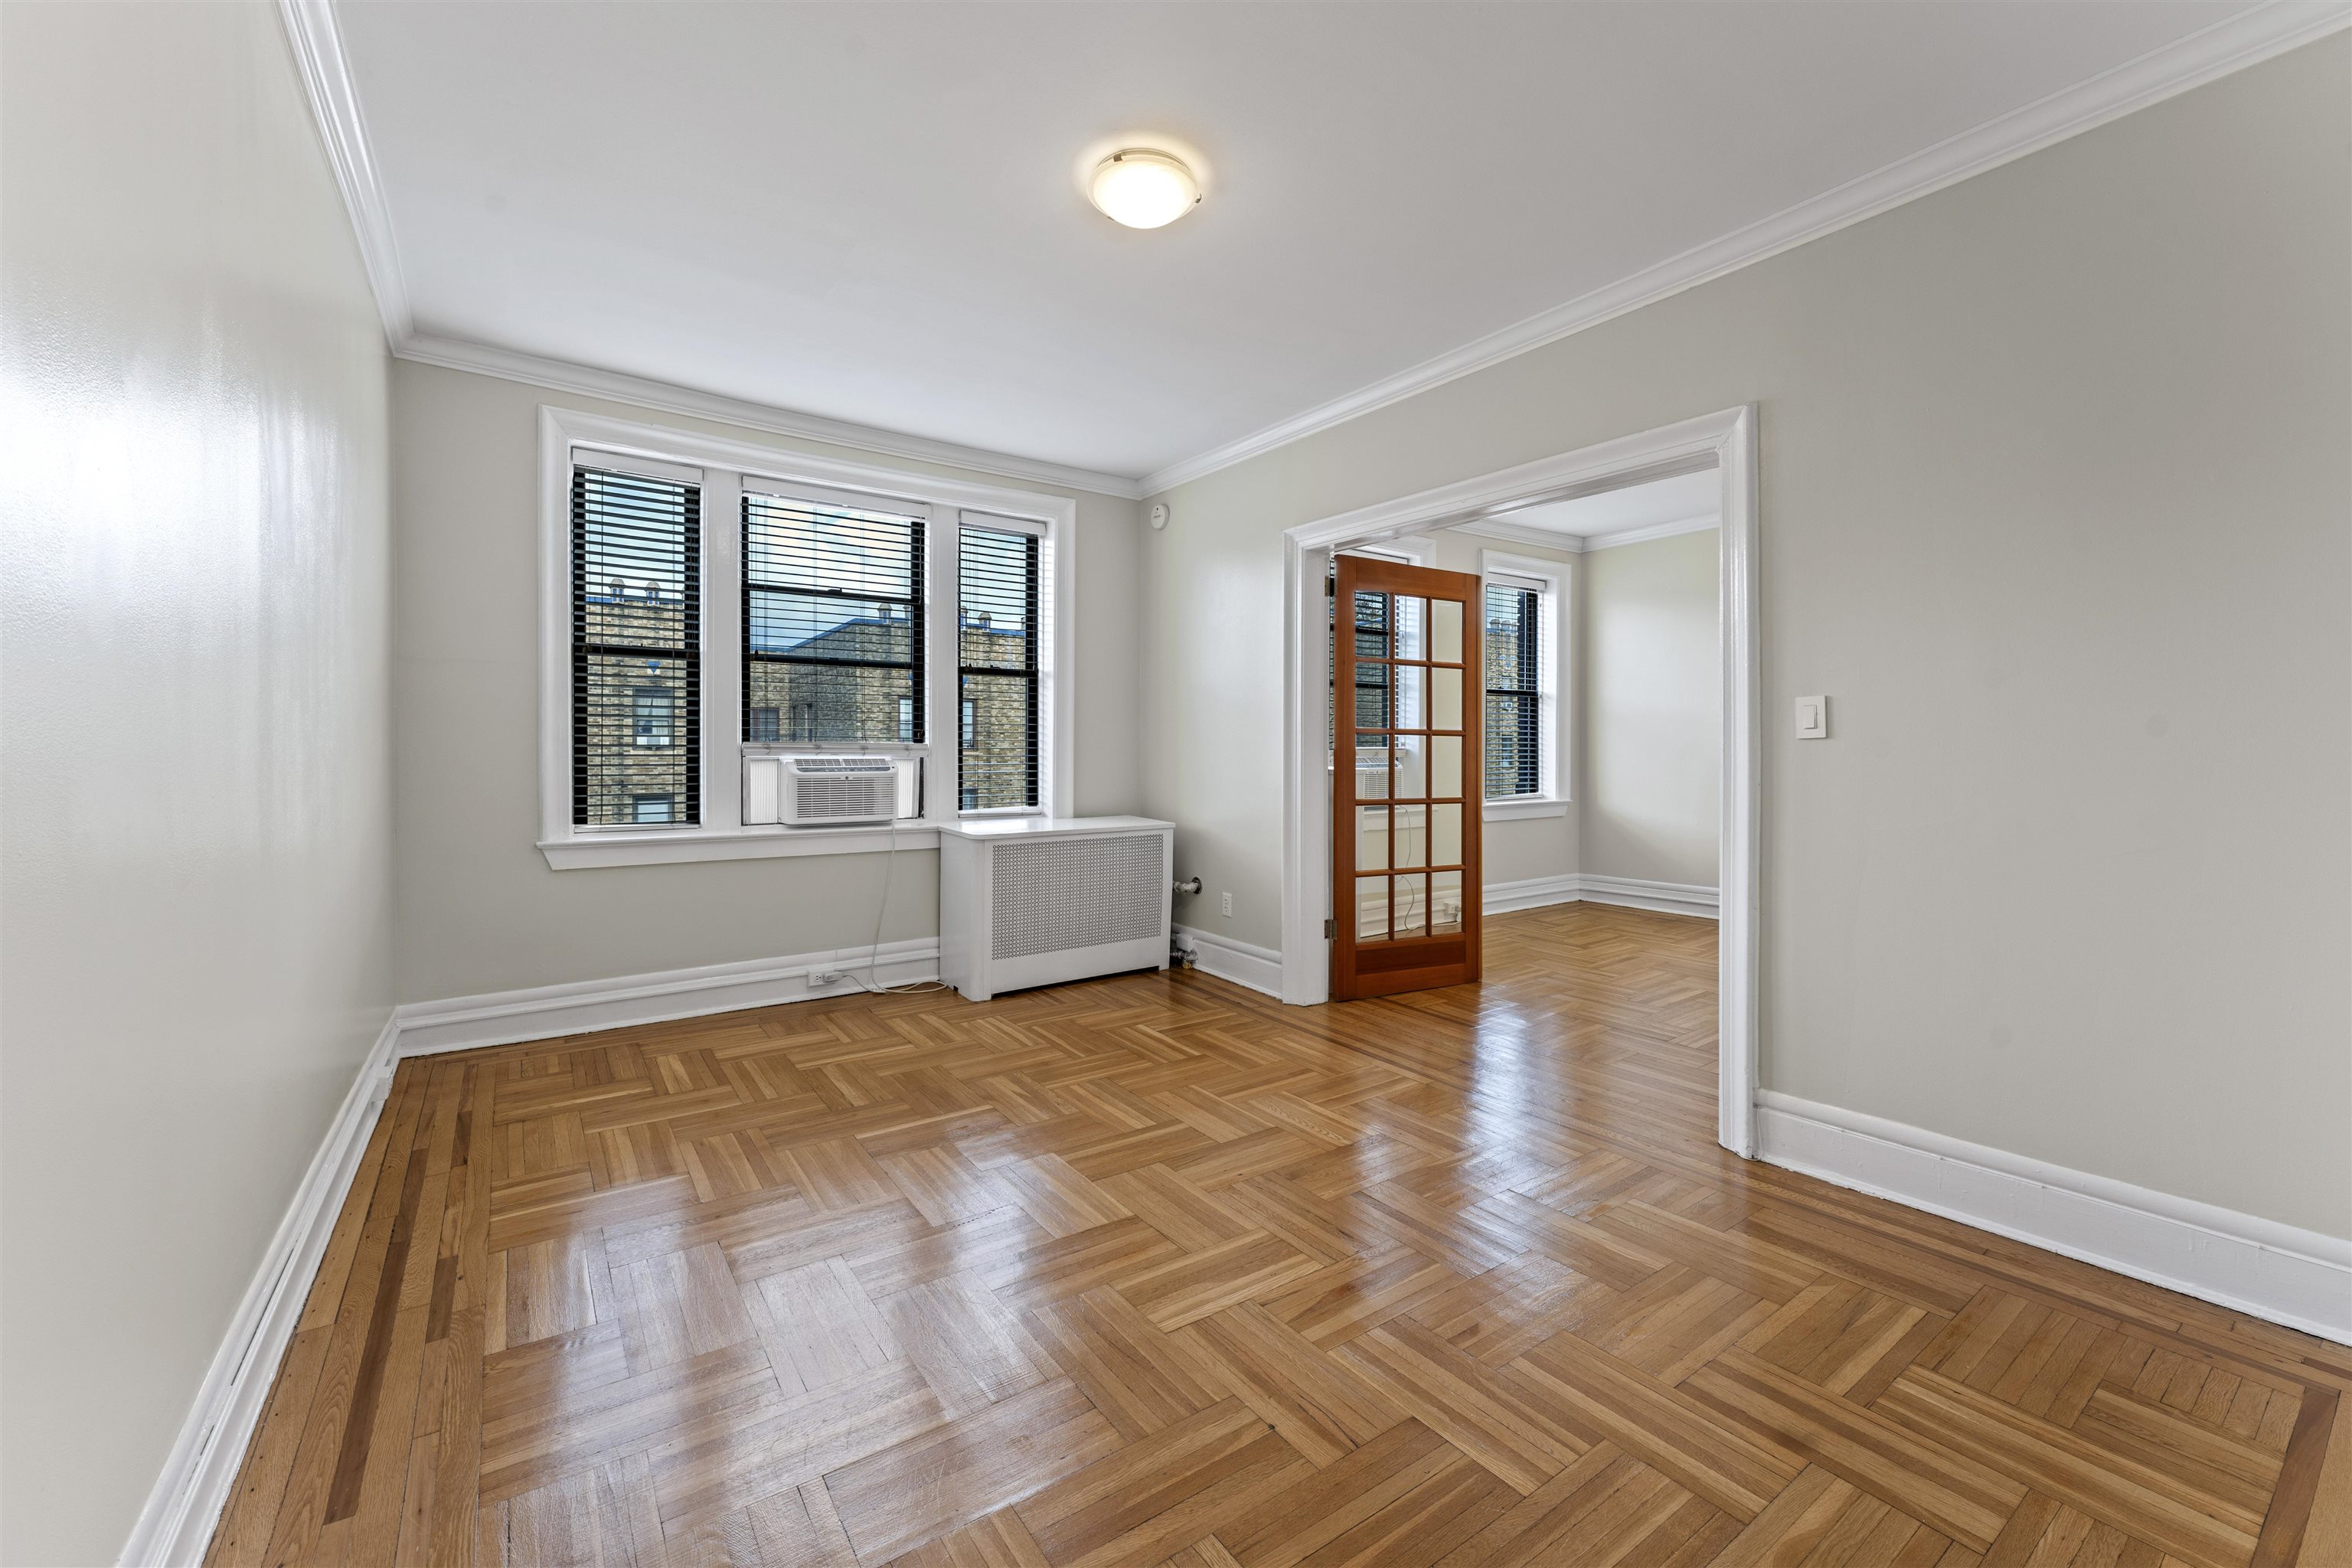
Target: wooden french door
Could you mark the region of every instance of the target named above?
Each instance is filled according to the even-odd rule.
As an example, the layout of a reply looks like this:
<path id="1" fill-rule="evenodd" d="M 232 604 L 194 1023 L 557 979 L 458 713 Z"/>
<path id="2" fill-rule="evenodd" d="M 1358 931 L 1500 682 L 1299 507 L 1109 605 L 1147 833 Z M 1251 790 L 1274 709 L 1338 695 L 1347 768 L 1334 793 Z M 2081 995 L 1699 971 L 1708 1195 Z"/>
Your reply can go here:
<path id="1" fill-rule="evenodd" d="M 1332 927 L 1330 996 L 1337 1001 L 1467 983 L 1480 976 L 1480 782 L 1477 576 L 1341 554 L 1337 561 L 1333 610 Z"/>

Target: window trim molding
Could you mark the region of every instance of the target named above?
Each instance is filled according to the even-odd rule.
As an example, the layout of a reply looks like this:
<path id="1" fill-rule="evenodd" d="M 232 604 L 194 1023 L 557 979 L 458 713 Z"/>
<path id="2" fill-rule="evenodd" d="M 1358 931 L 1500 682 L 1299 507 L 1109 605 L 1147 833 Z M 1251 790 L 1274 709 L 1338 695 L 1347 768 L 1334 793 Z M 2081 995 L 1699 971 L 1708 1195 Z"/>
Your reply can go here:
<path id="1" fill-rule="evenodd" d="M 1482 820 L 1494 821 L 1563 816 L 1573 800 L 1571 740 L 1572 706 L 1570 658 L 1571 567 L 1568 563 L 1525 556 L 1489 549 L 1480 551 L 1481 591 L 1496 576 L 1540 584 L 1538 636 L 1549 655 L 1544 661 L 1538 720 L 1541 791 L 1535 795 L 1493 798 L 1483 801 Z M 1481 681 L 1482 719 L 1486 691 Z"/>
<path id="2" fill-rule="evenodd" d="M 954 563 L 939 559 L 938 540 L 967 510 L 1035 527 L 1045 542 L 1040 609 L 1049 622 L 1042 642 L 1039 816 L 1075 815 L 1076 500 L 1070 497 L 1004 488 L 949 476 L 866 464 L 654 423 L 625 420 L 545 404 L 539 408 L 539 849 L 551 869 L 843 853 L 936 847 L 938 825 L 959 819 L 954 789 L 927 788 L 924 818 L 895 826 L 813 829 L 743 825 L 740 814 L 740 660 L 739 521 L 742 480 L 844 490 L 928 507 L 926 613 L 939 616 L 943 593 L 952 599 Z M 575 447 L 646 467 L 656 475 L 698 469 L 702 477 L 703 822 L 698 826 L 650 831 L 633 826 L 578 828 L 571 822 L 570 561 L 569 488 Z M 932 781 L 940 777 L 941 735 L 953 737 L 954 689 L 929 668 L 926 695 L 929 742 L 918 749 L 896 742 L 841 750 L 920 751 Z M 757 742 L 763 752 L 796 749 Z"/>

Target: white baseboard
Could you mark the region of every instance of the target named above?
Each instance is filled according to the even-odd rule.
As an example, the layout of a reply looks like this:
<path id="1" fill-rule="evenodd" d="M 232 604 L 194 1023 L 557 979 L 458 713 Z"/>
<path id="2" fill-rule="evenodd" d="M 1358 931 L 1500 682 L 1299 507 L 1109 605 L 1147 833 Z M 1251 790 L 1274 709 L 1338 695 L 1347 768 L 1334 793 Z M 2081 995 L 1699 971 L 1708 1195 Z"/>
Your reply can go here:
<path id="1" fill-rule="evenodd" d="M 121 1563 L 143 1568 L 193 1568 L 203 1560 L 304 1308 L 311 1285 L 389 1089 L 398 1037 L 397 1014 L 388 1016 L 295 1193 L 199 1388 L 195 1401 L 121 1552 Z"/>
<path id="2" fill-rule="evenodd" d="M 124 1565 L 195 1568 L 209 1546 L 384 1100 L 397 1058 L 855 993 L 856 980 L 812 984 L 812 973 L 832 968 L 864 979 L 870 948 L 858 948 L 408 1005 L 394 1009 L 312 1160 L 214 1360 L 169 1458 L 121 1552 Z M 888 985 L 937 978 L 938 942 L 928 938 L 882 944 L 874 979 Z"/>
<path id="3" fill-rule="evenodd" d="M 1482 910 L 1488 915 L 1577 901 L 1589 901 L 1707 918 L 1718 917 L 1718 889 L 1713 887 L 1601 876 L 1587 873 L 1570 873 L 1554 877 L 1487 884 L 1483 890 Z"/>
<path id="4" fill-rule="evenodd" d="M 1581 872 L 1579 877 L 1582 900 L 1706 918 L 1718 918 L 1719 894 L 1716 887 L 1604 876 Z"/>
<path id="5" fill-rule="evenodd" d="M 1580 879 L 1575 872 L 1553 877 L 1486 884 L 1482 890 L 1482 911 L 1486 916 L 1581 900 Z"/>
<path id="6" fill-rule="evenodd" d="M 1280 952 L 1192 927 L 1177 925 L 1172 931 L 1175 947 L 1192 955 L 1195 968 L 1279 999 L 1281 992 L 1282 963 Z"/>
<path id="7" fill-rule="evenodd" d="M 2340 1342 L 2352 1343 L 2352 1242 L 2042 1162 L 1871 1116 L 1764 1089 L 1758 1097 L 1759 1154 L 1768 1163 L 1961 1222 L 2279 1324 Z"/>
<path id="8" fill-rule="evenodd" d="M 400 1057 L 481 1047 L 856 993 L 867 974 L 870 945 L 851 948 L 403 1005 L 397 1010 Z M 881 944 L 872 977 L 877 984 L 897 984 L 938 978 L 939 945 L 935 936 Z M 810 977 L 829 969 L 857 977 L 817 985 Z"/>

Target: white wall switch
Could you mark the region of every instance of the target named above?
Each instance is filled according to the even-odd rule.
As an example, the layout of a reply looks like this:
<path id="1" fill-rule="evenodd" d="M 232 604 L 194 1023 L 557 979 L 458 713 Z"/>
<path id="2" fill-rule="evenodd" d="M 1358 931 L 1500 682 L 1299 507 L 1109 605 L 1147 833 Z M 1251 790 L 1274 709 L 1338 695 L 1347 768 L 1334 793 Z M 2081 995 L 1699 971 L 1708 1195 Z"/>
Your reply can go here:
<path id="1" fill-rule="evenodd" d="M 1803 696 L 1795 700 L 1796 739 L 1825 739 L 1829 737 L 1828 700 L 1826 696 Z"/>
<path id="2" fill-rule="evenodd" d="M 1226 917 L 1231 917 L 1234 912 L 1233 896 L 1230 890 L 1221 893 L 1221 907 L 1222 914 Z"/>

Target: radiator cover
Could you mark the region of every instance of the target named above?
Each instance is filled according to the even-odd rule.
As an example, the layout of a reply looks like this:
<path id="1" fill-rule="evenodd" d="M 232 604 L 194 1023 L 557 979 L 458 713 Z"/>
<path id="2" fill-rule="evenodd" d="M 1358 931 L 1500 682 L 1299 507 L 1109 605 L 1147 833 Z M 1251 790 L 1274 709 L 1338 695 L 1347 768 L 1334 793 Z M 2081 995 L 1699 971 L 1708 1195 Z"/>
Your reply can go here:
<path id="1" fill-rule="evenodd" d="M 1169 952 L 1173 826 L 1149 818 L 981 819 L 940 827 L 941 970 L 943 978 L 970 999 L 983 1000 L 1000 992 L 1132 970 L 1166 967 Z"/>

